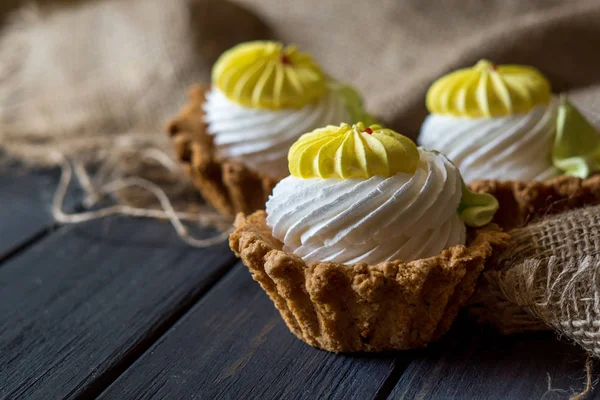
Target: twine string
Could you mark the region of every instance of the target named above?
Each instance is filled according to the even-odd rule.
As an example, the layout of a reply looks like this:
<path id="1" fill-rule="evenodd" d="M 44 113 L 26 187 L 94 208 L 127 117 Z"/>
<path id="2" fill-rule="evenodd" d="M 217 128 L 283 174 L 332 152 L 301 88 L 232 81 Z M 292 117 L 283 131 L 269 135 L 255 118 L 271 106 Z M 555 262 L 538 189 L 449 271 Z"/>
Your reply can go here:
<path id="1" fill-rule="evenodd" d="M 591 392 L 593 387 L 592 374 L 592 363 L 591 356 L 588 354 L 586 358 L 585 366 L 586 378 L 584 390 L 579 393 L 574 393 L 568 400 L 582 400 L 586 398 Z"/>
<path id="2" fill-rule="evenodd" d="M 74 224 L 102 218 L 113 215 L 120 215 L 161 219 L 168 219 L 178 235 L 183 241 L 192 246 L 202 248 L 211 246 L 223 242 L 228 236 L 231 228 L 224 228 L 230 225 L 230 221 L 226 218 L 213 213 L 196 213 L 176 211 L 165 192 L 157 185 L 148 180 L 137 177 L 120 178 L 99 187 L 93 184 L 89 174 L 81 163 L 74 161 L 72 167 L 70 161 L 61 153 L 57 151 L 52 154 L 61 169 L 61 176 L 52 203 L 52 213 L 55 220 L 61 223 Z M 160 204 L 161 209 L 156 209 L 136 207 L 125 204 L 115 204 L 94 210 L 75 213 L 67 213 L 63 210 L 65 198 L 69 187 L 73 179 L 73 170 L 80 186 L 86 194 L 85 207 L 91 207 L 101 199 L 125 189 L 136 187 L 143 189 L 153 194 Z M 212 237 L 204 239 L 194 237 L 189 232 L 183 221 L 195 222 L 204 227 L 209 226 L 219 228 L 223 231 Z M 167 168 L 170 167 L 162 157 L 152 157 Z"/>

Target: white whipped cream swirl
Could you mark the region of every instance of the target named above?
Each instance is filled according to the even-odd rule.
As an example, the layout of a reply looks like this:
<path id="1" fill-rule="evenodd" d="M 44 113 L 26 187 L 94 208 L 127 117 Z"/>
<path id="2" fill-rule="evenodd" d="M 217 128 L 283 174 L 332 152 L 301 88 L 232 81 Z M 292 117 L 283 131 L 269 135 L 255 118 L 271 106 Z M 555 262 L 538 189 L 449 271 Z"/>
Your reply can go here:
<path id="1" fill-rule="evenodd" d="M 343 122 L 353 122 L 341 95 L 331 87 L 319 102 L 298 109 L 290 108 L 275 110 L 245 107 L 231 101 L 219 90 L 214 87 L 207 93 L 204 105 L 205 121 L 208 126 L 208 133 L 214 135 L 214 143 L 220 156 L 238 159 L 253 169 L 276 178 L 288 175 L 287 154 L 289 149 L 299 136 L 314 129 L 332 124 L 337 125 Z"/>
<path id="2" fill-rule="evenodd" d="M 410 261 L 437 255 L 444 249 L 454 245 L 465 243 L 466 228 L 456 212 L 462 197 L 462 184 L 458 170 L 443 156 L 420 149 L 420 162 L 414 174 L 399 173 L 391 177 L 376 176 L 366 179 L 302 179 L 290 176 L 282 180 L 275 188 L 266 205 L 268 227 L 272 228 L 273 236 L 284 243 L 284 251 L 292 252 L 308 262 L 329 261 L 345 264 L 360 262 L 375 264 L 385 261 L 399 260 Z"/>
<path id="3" fill-rule="evenodd" d="M 544 180 L 560 175 L 561 171 L 552 164 L 552 149 L 556 133 L 557 102 L 554 98 L 549 105 L 539 105 L 526 114 L 519 114 L 505 117 L 469 119 L 430 114 L 423 123 L 419 138 L 419 144 L 426 148 L 434 149 L 443 153 L 458 166 L 465 181 L 470 182 L 479 179 L 512 180 Z"/>

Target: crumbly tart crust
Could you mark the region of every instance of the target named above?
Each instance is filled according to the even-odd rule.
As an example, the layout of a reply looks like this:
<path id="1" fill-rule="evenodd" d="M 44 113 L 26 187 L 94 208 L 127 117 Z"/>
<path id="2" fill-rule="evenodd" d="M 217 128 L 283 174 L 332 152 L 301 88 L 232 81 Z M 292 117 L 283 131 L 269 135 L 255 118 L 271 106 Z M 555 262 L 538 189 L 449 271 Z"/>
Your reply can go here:
<path id="1" fill-rule="evenodd" d="M 470 184 L 472 190 L 492 194 L 498 199 L 500 207 L 493 220 L 510 234 L 510 229 L 523 227 L 534 221 L 549 215 L 556 214 L 590 205 L 600 204 L 600 174 L 586 179 L 562 176 L 545 182 L 525 181 L 480 181 Z M 493 275 L 495 270 L 500 269 L 494 256 L 488 263 L 489 274 L 484 272 L 481 278 L 475 294 L 469 302 L 469 313 L 481 323 L 492 325 L 501 333 L 508 334 L 529 331 L 546 330 L 550 328 L 542 322 L 531 316 L 521 307 L 508 301 L 502 294 L 496 283 Z"/>
<path id="2" fill-rule="evenodd" d="M 230 247 L 249 269 L 253 277 L 269 295 L 289 328 L 298 338 L 313 346 L 334 352 L 365 352 L 419 348 L 437 339 L 448 330 L 459 310 L 471 296 L 486 259 L 506 245 L 508 238 L 495 224 L 473 231 L 469 246 L 455 246 L 434 257 L 405 263 L 401 261 L 385 262 L 375 265 L 359 264 L 345 265 L 329 262 L 321 262 L 308 265 L 298 256 L 282 251 L 282 243 L 273 237 L 266 223 L 266 212 L 258 211 L 248 216 L 238 214 L 234 224 L 235 230 L 230 237 Z"/>
<path id="3" fill-rule="evenodd" d="M 233 217 L 239 212 L 250 213 L 256 210 L 263 209 L 268 197 L 278 180 L 262 174 L 248 167 L 236 160 L 218 157 L 213 142 L 212 136 L 207 133 L 202 106 L 205 101 L 205 94 L 211 86 L 198 84 L 191 87 L 188 94 L 189 102 L 181 111 L 178 116 L 167 124 L 167 132 L 174 142 L 176 155 L 185 170 L 206 201 L 214 207 L 220 214 Z"/>
<path id="4" fill-rule="evenodd" d="M 500 207 L 493 220 L 505 230 L 523 226 L 546 215 L 555 214 L 568 210 L 600 203 L 600 174 L 586 179 L 564 176 L 558 177 L 548 181 L 506 181 L 484 180 L 474 182 L 469 185 L 473 191 L 492 194 L 498 199 Z"/>

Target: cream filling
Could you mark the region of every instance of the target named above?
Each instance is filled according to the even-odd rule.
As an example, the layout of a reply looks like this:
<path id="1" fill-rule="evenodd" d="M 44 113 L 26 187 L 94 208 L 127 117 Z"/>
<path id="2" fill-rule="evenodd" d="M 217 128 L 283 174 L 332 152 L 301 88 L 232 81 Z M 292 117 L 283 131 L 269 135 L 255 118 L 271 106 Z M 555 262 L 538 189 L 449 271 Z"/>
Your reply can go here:
<path id="1" fill-rule="evenodd" d="M 330 124 L 338 125 L 343 122 L 350 122 L 351 117 L 341 97 L 334 90 L 329 90 L 320 102 L 297 109 L 286 109 L 274 110 L 245 107 L 231 101 L 220 91 L 213 87 L 207 94 L 204 106 L 205 120 L 208 126 L 208 133 L 214 136 L 214 143 L 220 156 L 237 159 L 252 168 L 267 175 L 277 178 L 288 176 L 287 153 L 292 144 L 303 134 Z"/>
<path id="2" fill-rule="evenodd" d="M 552 164 L 552 148 L 556 134 L 557 101 L 553 100 L 549 105 L 537 106 L 528 113 L 505 117 L 468 119 L 431 114 L 427 117 L 422 126 L 419 138 L 419 142 L 423 147 L 441 152 L 454 162 L 459 169 L 465 181 L 469 182 L 479 179 L 510 180 L 544 180 L 560 175 L 560 171 Z"/>
<path id="3" fill-rule="evenodd" d="M 275 237 L 284 243 L 284 250 L 298 255 L 307 262 L 328 261 L 346 264 L 361 262 L 376 264 L 384 261 L 399 260 L 410 261 L 437 255 L 444 249 L 454 245 L 465 243 L 466 228 L 456 213 L 462 194 L 462 185 L 459 172 L 445 157 L 420 149 L 421 160 L 415 174 L 399 173 L 391 177 L 376 176 L 366 179 L 302 179 L 290 176 L 282 180 L 275 188 L 266 205 L 267 221 Z"/>

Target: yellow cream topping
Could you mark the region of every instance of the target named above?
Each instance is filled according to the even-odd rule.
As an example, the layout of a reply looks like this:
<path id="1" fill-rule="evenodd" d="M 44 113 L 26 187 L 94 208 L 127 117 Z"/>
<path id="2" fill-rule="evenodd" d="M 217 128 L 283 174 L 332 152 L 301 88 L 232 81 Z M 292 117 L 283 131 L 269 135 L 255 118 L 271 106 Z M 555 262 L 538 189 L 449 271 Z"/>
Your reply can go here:
<path id="1" fill-rule="evenodd" d="M 308 54 L 301 52 L 294 46 L 284 47 L 281 43 L 269 41 L 255 41 L 240 44 L 223 53 L 212 68 L 212 82 L 228 99 L 241 105 L 256 108 L 278 109 L 285 108 L 299 108 L 317 101 L 323 96 L 326 90 L 326 78 L 324 73 Z"/>
<path id="2" fill-rule="evenodd" d="M 416 170 L 420 157 L 416 145 L 408 138 L 389 129 L 385 129 L 378 125 L 365 126 L 361 121 L 353 126 L 344 123 L 339 126 L 332 125 L 315 130 L 300 137 L 290 149 L 288 155 L 289 167 L 291 175 L 304 179 L 315 178 L 337 178 L 341 179 L 360 178 L 369 178 L 376 175 L 388 177 L 392 176 L 399 172 L 412 173 Z"/>
<path id="3" fill-rule="evenodd" d="M 459 70 L 446 75 L 434 82 L 427 93 L 426 104 L 430 113 L 462 117 L 476 118 L 505 116 L 517 113 L 525 113 L 539 105 L 548 104 L 551 98 L 551 88 L 547 79 L 536 69 L 530 66 L 514 65 L 496 65 L 486 60 L 481 60 L 473 67 Z"/>

